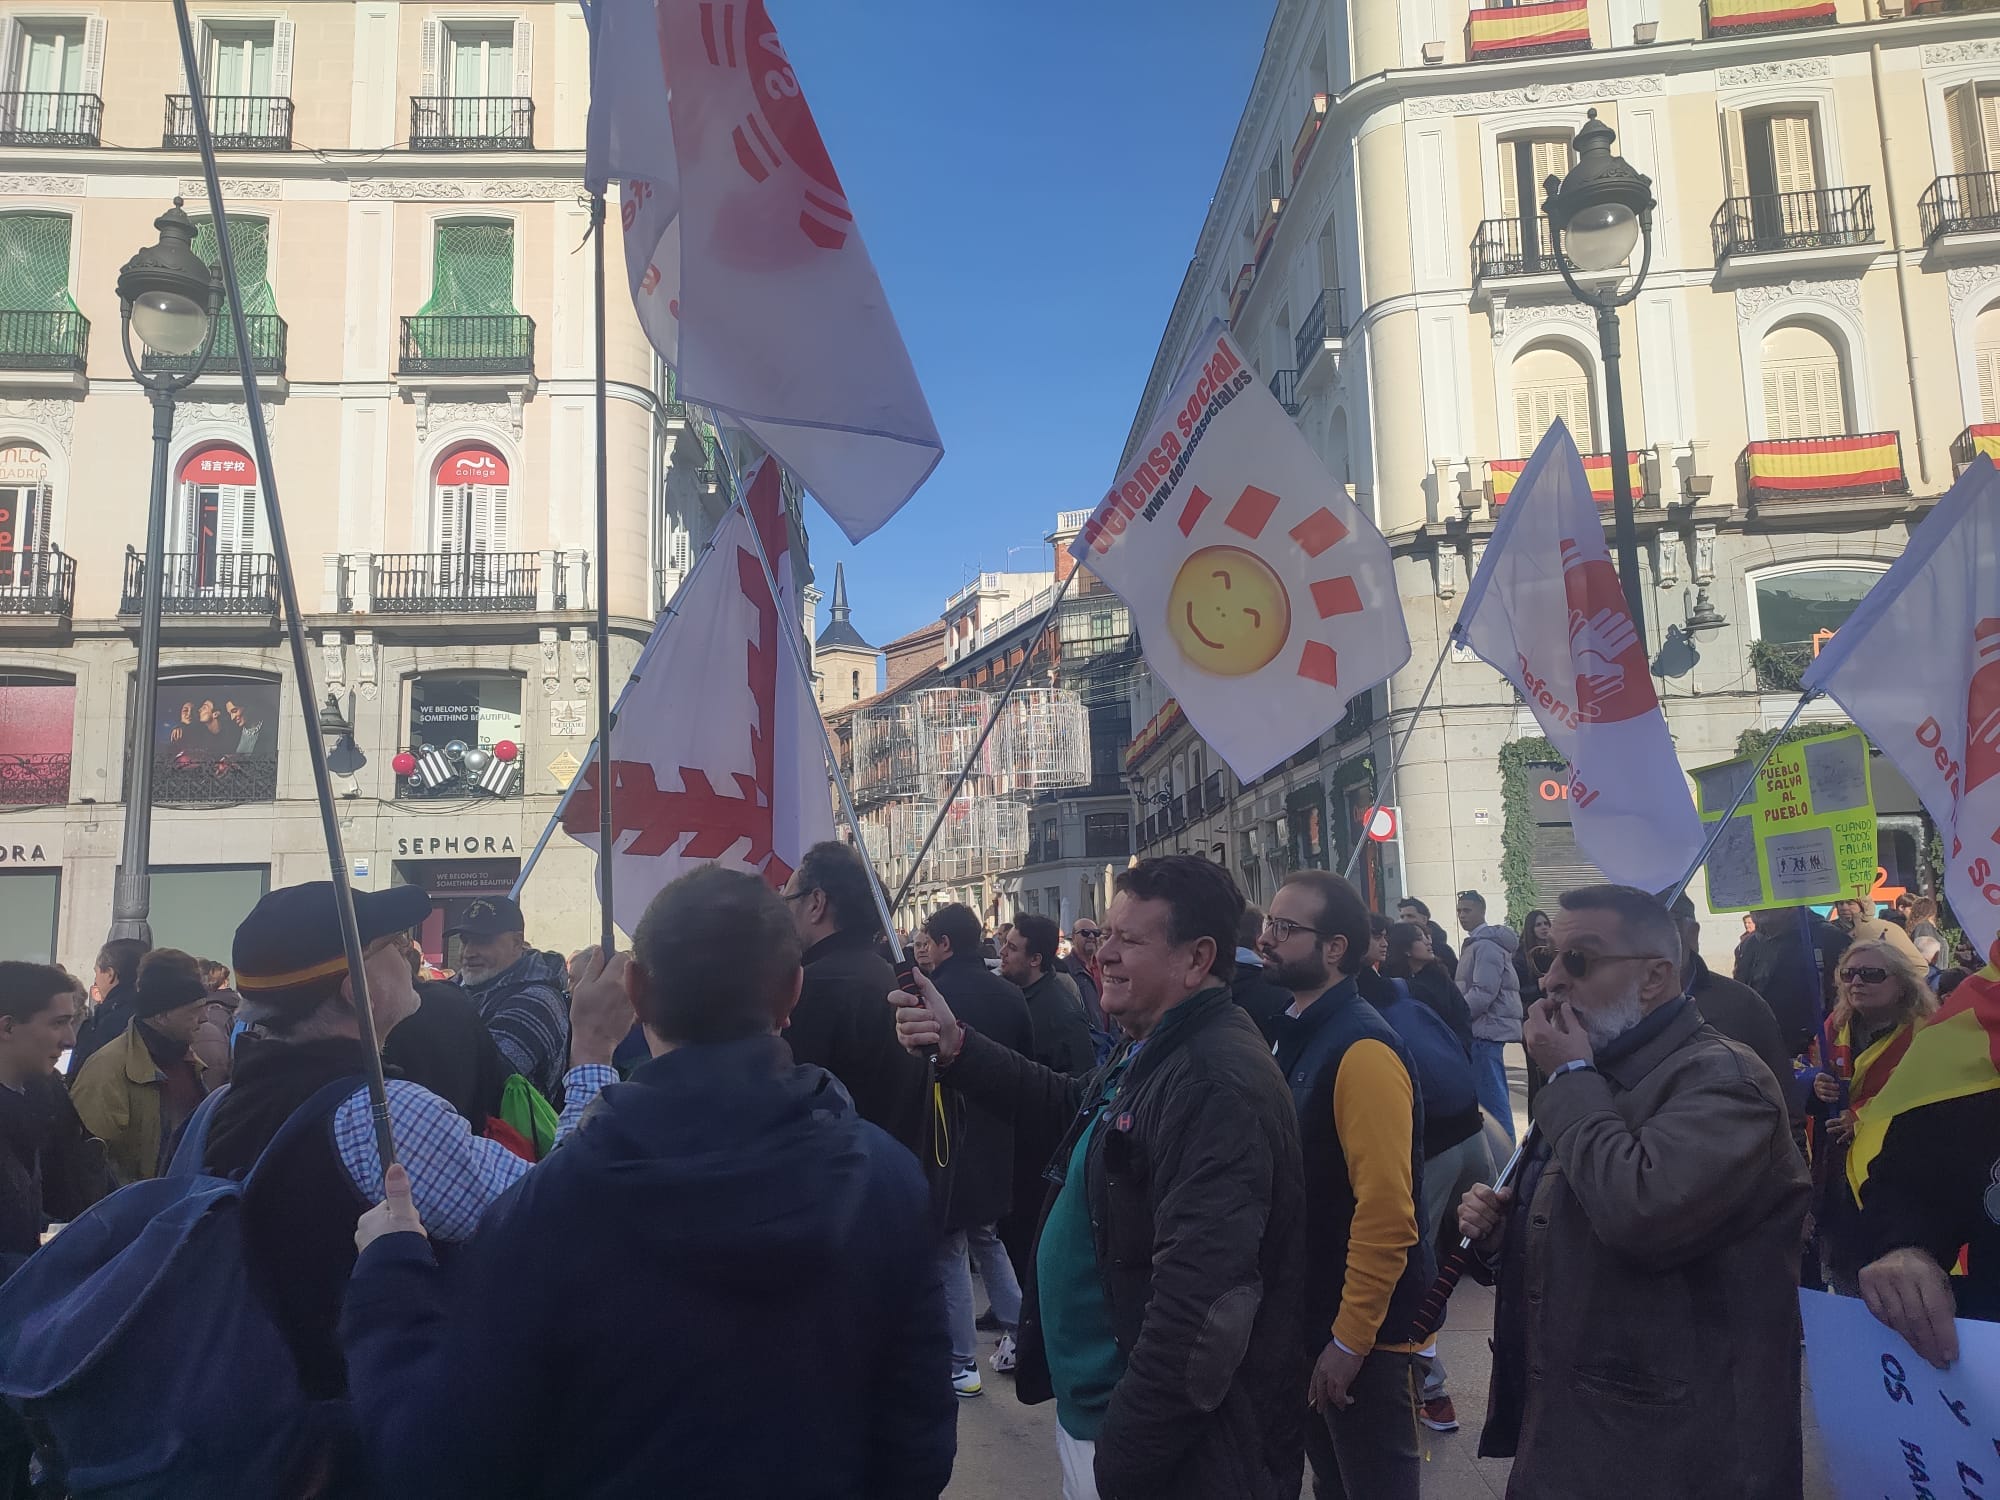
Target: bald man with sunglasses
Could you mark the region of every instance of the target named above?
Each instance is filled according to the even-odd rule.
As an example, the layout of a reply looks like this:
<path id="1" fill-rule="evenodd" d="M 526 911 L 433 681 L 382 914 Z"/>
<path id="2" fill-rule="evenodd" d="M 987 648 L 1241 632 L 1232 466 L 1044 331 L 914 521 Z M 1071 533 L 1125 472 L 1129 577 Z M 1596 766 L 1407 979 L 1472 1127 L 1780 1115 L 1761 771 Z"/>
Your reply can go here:
<path id="1" fill-rule="evenodd" d="M 1797 1500 L 1802 1492 L 1801 1383 L 1796 1283 L 1809 1185 L 1775 1078 L 1754 1054 L 1709 1028 L 1683 990 L 1681 940 L 1673 916 L 1650 894 L 1625 886 L 1594 886 L 1566 893 L 1553 919 L 1554 960 L 1524 1024 L 1523 1043 L 1547 1076 L 1515 1189 L 1472 1188 L 1461 1205 L 1458 1224 L 1480 1255 L 1474 1274 L 1497 1285 L 1493 1377 L 1481 1456 L 1515 1457 L 1507 1495 L 1538 1500 Z"/>

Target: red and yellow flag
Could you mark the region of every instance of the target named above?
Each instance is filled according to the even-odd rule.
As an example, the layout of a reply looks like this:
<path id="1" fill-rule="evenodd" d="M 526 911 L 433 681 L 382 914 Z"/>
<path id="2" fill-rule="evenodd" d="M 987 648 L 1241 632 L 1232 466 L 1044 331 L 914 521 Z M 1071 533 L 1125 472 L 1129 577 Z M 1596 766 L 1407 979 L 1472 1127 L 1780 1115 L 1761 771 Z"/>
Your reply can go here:
<path id="1" fill-rule="evenodd" d="M 1833 20 L 1836 8 L 1833 0 L 1707 0 L 1707 27 L 1710 35 Z"/>
<path id="2" fill-rule="evenodd" d="M 1924 1106 L 2000 1088 L 2000 968 L 1991 966 L 1962 982 L 1935 1016 L 1909 1036 L 1908 1044 L 1885 1078 L 1871 1079 L 1872 1094 L 1856 1111 L 1855 1132 L 1846 1163 L 1849 1186 L 1858 1199 L 1870 1167 L 1897 1116 Z"/>
<path id="3" fill-rule="evenodd" d="M 1468 23 L 1468 51 L 1474 57 L 1590 41 L 1588 0 L 1546 0 L 1540 3 L 1471 10 Z"/>
<path id="4" fill-rule="evenodd" d="M 1898 435 L 1887 432 L 1826 439 L 1752 441 L 1747 454 L 1749 487 L 1753 493 L 1769 495 L 1806 494 L 1823 491 L 1841 491 L 1889 484 L 1903 477 Z"/>

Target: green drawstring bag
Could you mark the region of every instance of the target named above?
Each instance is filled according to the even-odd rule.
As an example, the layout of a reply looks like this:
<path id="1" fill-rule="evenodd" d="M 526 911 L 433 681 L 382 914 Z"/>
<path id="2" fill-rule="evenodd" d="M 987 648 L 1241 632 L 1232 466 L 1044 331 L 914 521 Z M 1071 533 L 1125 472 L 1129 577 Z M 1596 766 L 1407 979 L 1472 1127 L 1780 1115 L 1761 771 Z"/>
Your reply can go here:
<path id="1" fill-rule="evenodd" d="M 526 1077 L 517 1073 L 506 1080 L 497 1114 L 533 1152 L 532 1160 L 540 1161 L 553 1149 L 556 1142 L 559 1116 L 549 1102 Z"/>

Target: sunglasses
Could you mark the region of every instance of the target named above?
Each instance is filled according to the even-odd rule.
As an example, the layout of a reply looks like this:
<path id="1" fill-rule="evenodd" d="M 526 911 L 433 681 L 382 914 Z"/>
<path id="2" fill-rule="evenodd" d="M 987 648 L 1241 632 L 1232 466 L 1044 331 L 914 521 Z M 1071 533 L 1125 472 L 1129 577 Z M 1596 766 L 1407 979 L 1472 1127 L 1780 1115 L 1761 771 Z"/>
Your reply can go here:
<path id="1" fill-rule="evenodd" d="M 1858 983 L 1877 984 L 1885 982 L 1889 977 L 1889 972 L 1886 968 L 1874 966 L 1852 967 L 1841 970 L 1838 977 L 1842 982 L 1850 984 Z"/>
<path id="2" fill-rule="evenodd" d="M 1596 966 L 1607 963 L 1632 961 L 1645 962 L 1660 961 L 1660 955 L 1624 955 L 1595 953 L 1585 950 L 1571 948 L 1564 950 L 1555 955 L 1555 960 L 1569 976 L 1580 980 L 1586 978 Z"/>

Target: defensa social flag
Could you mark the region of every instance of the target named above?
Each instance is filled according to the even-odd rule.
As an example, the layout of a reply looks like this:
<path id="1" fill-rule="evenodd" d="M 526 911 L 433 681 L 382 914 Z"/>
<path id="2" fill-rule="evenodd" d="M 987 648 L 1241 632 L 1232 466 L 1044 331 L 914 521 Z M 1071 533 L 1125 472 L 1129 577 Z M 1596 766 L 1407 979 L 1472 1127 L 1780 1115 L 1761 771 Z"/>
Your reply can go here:
<path id="1" fill-rule="evenodd" d="M 629 933 L 659 889 L 685 870 L 713 861 L 761 875 L 776 889 L 787 880 L 807 846 L 833 836 L 827 777 L 812 695 L 786 653 L 780 634 L 784 627 L 755 550 L 742 506 L 728 511 L 706 555 L 644 647 L 611 733 L 615 921 Z M 794 588 L 777 461 L 766 458 L 748 485 L 748 507 L 784 589 Z M 600 757 L 593 754 L 562 817 L 566 832 L 594 850 L 599 846 Z"/>
<path id="2" fill-rule="evenodd" d="M 1946 891 L 1953 913 L 1983 953 L 2000 937 L 2000 471 L 1982 454 L 1924 520 L 1904 551 L 1810 664 L 1802 686 L 1833 697 L 1907 778 L 1938 826 L 1946 857 Z"/>
<path id="3" fill-rule="evenodd" d="M 615 183 L 630 286 L 641 325 L 677 377 L 679 398 L 726 414 L 795 473 L 852 541 L 870 535 L 908 500 L 942 458 L 942 442 L 834 165 L 762 0 L 621 0 L 593 7 L 593 78 L 585 181 L 598 192 Z"/>
<path id="4" fill-rule="evenodd" d="M 1661 710 L 1647 658 L 1604 539 L 1602 517 L 1570 433 L 1559 418 L 1545 435 L 1512 492 L 1465 598 L 1453 636 L 1513 683 L 1570 769 L 1569 808 L 1577 845 L 1611 880 L 1653 891 L 1675 885 L 1692 866 L 1703 844 L 1703 831 Z"/>
<path id="5" fill-rule="evenodd" d="M 1129 466 L 1096 508 L 1072 547 L 1072 554 L 1116 591 L 1130 607 L 1151 668 L 1169 685 L 1190 723 L 1244 781 L 1261 774 L 1334 725 L 1350 701 L 1397 671 L 1411 656 L 1388 544 L 1336 482 L 1218 321 L 1205 332 Z"/>

